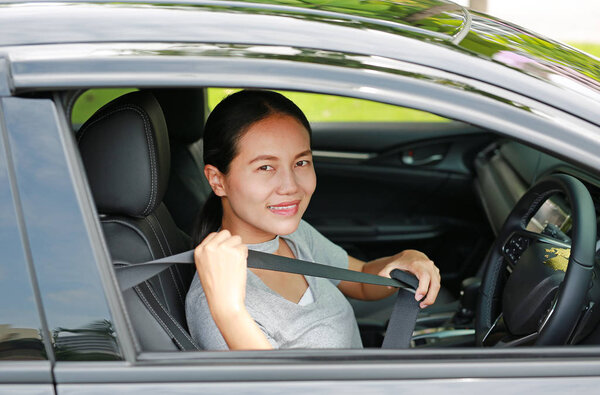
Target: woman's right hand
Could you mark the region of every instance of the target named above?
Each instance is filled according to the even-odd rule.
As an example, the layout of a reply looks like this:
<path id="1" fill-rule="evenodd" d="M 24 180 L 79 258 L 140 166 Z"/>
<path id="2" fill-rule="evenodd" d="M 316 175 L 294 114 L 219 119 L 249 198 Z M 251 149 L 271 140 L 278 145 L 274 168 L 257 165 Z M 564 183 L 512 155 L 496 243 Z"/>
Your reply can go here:
<path id="1" fill-rule="evenodd" d="M 243 243 L 240 236 L 232 236 L 228 230 L 223 230 L 219 232 L 209 234 L 195 249 L 194 254 L 195 265 L 211 311 L 215 322 L 232 319 L 245 312 L 245 303 L 248 247 Z"/>

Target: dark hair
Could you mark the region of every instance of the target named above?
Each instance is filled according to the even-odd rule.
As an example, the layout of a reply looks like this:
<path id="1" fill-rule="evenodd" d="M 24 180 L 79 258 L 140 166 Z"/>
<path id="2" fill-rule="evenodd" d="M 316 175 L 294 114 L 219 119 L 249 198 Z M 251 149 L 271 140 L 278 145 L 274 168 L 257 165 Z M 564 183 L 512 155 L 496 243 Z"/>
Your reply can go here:
<path id="1" fill-rule="evenodd" d="M 212 165 L 224 174 L 228 173 L 230 164 L 238 152 L 238 142 L 251 125 L 274 114 L 283 114 L 291 116 L 300 122 L 307 129 L 310 139 L 311 133 L 310 124 L 301 110 L 290 100 L 277 92 L 262 90 L 242 90 L 231 95 L 220 102 L 209 115 L 205 127 L 203 141 L 203 155 L 204 163 Z M 209 233 L 217 230 L 221 224 L 223 213 L 221 199 L 211 192 L 195 222 L 192 234 L 192 242 L 197 246 Z"/>

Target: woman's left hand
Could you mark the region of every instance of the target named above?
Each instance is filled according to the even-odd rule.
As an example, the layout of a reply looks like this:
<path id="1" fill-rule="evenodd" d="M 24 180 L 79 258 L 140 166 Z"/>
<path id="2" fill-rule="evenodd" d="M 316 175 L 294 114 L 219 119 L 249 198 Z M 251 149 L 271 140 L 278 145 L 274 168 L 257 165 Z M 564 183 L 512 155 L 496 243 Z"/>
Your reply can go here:
<path id="1" fill-rule="evenodd" d="M 385 277 L 390 277 L 390 272 L 395 269 L 399 269 L 413 274 L 419 279 L 419 285 L 415 293 L 415 298 L 418 302 L 426 295 L 428 296 L 420 303 L 420 307 L 424 308 L 433 304 L 435 301 L 440 289 L 441 276 L 439 270 L 429 258 L 421 252 L 416 250 L 405 250 L 391 257 L 391 260 L 378 274 Z"/>

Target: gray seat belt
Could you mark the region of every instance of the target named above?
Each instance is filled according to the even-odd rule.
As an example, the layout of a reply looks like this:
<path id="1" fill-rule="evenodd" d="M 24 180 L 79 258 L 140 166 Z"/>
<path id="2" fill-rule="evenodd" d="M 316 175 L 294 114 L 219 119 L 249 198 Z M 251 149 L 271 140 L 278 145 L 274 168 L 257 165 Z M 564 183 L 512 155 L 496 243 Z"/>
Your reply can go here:
<path id="1" fill-rule="evenodd" d="M 247 262 L 249 268 L 272 270 L 346 281 L 388 286 L 399 288 L 398 294 L 388 325 L 382 348 L 396 349 L 409 347 L 419 309 L 419 302 L 414 299 L 414 294 L 418 284 L 416 277 L 411 274 L 396 269 L 391 272 L 391 278 L 339 268 L 296 259 L 289 258 L 261 252 L 249 250 Z M 163 271 L 173 264 L 194 264 L 193 249 L 185 252 L 167 257 L 147 262 L 135 264 L 124 264 L 120 262 L 121 266 L 115 267 L 121 291 L 129 289 Z"/>

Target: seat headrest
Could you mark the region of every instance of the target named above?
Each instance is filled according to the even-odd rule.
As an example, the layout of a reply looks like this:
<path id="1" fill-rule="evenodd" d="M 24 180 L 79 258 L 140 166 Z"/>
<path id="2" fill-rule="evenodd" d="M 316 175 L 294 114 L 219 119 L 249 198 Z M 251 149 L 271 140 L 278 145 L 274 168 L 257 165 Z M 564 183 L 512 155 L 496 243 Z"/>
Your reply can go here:
<path id="1" fill-rule="evenodd" d="M 196 89 L 154 89 L 150 91 L 157 99 L 163 111 L 169 131 L 170 139 L 185 144 L 191 144 L 197 141 L 203 137 L 203 130 L 205 122 L 205 96 L 204 89 L 198 88 Z"/>
<path id="2" fill-rule="evenodd" d="M 134 217 L 144 217 L 152 213 L 162 201 L 168 182 L 170 162 L 170 151 L 166 123 L 160 106 L 156 99 L 149 92 L 132 92 L 110 102 L 97 111 L 80 129 L 77 137 L 81 155 L 98 211 L 102 214 L 122 215 Z"/>

